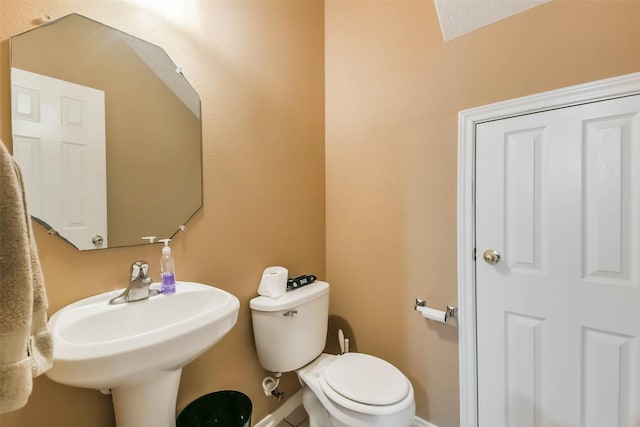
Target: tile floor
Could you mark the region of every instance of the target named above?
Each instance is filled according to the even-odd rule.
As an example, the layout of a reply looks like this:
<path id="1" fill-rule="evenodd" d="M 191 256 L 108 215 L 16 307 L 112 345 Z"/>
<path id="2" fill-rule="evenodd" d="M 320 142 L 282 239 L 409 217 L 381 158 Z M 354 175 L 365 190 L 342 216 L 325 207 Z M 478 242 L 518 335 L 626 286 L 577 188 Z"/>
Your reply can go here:
<path id="1" fill-rule="evenodd" d="M 297 408 L 281 422 L 275 427 L 309 427 L 309 422 L 307 414 L 303 407 L 304 406 L 300 406 Z"/>

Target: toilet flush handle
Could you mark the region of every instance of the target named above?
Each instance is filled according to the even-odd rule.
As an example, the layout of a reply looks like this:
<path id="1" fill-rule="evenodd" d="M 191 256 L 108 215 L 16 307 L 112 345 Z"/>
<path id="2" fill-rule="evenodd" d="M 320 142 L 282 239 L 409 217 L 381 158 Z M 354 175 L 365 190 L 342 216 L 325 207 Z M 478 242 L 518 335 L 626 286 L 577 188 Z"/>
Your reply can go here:
<path id="1" fill-rule="evenodd" d="M 298 313 L 298 311 L 296 310 L 289 310 L 284 313 L 283 312 L 283 316 L 288 317 L 295 317 Z"/>

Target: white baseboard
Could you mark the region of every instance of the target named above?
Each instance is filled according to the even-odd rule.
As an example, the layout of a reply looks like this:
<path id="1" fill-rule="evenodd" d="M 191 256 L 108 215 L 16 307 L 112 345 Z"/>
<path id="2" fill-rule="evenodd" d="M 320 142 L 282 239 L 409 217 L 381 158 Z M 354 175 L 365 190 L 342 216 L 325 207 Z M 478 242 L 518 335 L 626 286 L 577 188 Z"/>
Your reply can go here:
<path id="1" fill-rule="evenodd" d="M 297 408 L 302 404 L 302 390 L 300 390 L 294 394 L 273 412 L 269 414 L 264 418 L 258 422 L 254 424 L 254 427 L 275 427 L 280 423 Z"/>
<path id="2" fill-rule="evenodd" d="M 275 427 L 280 423 L 297 408 L 302 404 L 302 390 L 299 390 L 274 411 L 258 422 L 254 424 L 254 427 Z M 437 427 L 437 426 L 416 416 L 412 422 L 411 427 Z"/>
<path id="3" fill-rule="evenodd" d="M 414 420 L 411 425 L 411 427 L 437 427 L 436 425 L 431 423 L 416 416 L 414 419 Z"/>

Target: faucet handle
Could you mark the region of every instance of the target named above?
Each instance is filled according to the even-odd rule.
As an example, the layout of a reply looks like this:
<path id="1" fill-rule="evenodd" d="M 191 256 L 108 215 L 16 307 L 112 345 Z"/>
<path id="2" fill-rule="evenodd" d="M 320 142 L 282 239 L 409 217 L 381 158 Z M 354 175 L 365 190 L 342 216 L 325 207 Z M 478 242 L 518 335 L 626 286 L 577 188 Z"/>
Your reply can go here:
<path id="1" fill-rule="evenodd" d="M 140 268 L 141 272 L 139 277 L 145 279 L 148 277 L 149 268 L 149 264 L 145 261 L 140 261 Z"/>
<path id="2" fill-rule="evenodd" d="M 132 264 L 131 269 L 131 280 L 141 279 L 142 280 L 148 279 L 149 265 L 146 261 L 137 261 Z"/>

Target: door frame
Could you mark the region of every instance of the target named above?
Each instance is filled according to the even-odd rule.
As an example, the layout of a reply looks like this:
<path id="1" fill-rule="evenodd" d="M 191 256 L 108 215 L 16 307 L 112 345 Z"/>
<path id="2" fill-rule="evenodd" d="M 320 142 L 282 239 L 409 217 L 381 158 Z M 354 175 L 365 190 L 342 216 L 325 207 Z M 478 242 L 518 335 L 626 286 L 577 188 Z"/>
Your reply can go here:
<path id="1" fill-rule="evenodd" d="M 550 91 L 460 111 L 458 115 L 458 159 L 457 174 L 458 178 L 457 191 L 458 196 L 457 213 L 457 252 L 459 353 L 460 427 L 478 427 L 478 419 L 476 312 L 475 241 L 475 136 L 476 125 L 485 122 L 609 99 L 640 94 L 640 72 Z"/>

